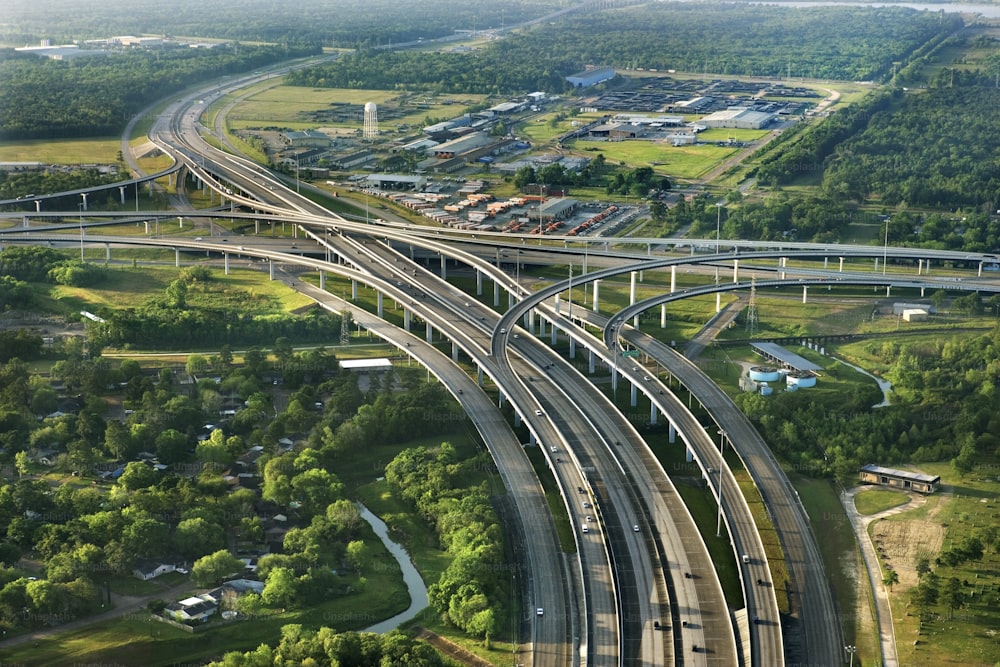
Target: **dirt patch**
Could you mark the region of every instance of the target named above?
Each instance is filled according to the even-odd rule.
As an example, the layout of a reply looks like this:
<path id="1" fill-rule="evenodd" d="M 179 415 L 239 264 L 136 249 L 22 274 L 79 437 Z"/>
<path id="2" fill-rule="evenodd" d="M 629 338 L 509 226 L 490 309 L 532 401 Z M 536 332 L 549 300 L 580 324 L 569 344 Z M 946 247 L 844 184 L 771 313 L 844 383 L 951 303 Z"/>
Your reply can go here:
<path id="1" fill-rule="evenodd" d="M 433 646 L 439 651 L 454 660 L 464 665 L 468 665 L 474 667 L 492 667 L 491 663 L 477 656 L 466 649 L 454 643 L 438 634 L 424 628 L 418 628 L 417 638 L 427 642 Z"/>
<path id="2" fill-rule="evenodd" d="M 932 556 L 940 552 L 946 530 L 938 523 L 926 520 L 900 521 L 891 521 L 881 520 L 874 523 L 871 529 L 872 539 L 876 549 L 886 565 L 891 566 L 899 575 L 899 585 L 904 588 L 915 586 L 918 581 L 915 565 L 919 556 Z"/>

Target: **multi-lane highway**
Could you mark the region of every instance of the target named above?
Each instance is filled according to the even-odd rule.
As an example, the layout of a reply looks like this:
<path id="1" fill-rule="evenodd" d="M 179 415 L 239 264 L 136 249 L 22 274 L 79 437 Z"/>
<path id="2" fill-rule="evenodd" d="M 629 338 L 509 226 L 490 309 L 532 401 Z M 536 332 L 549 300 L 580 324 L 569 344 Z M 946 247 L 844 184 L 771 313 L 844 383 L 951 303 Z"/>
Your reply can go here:
<path id="1" fill-rule="evenodd" d="M 429 368 L 463 405 L 491 451 L 518 518 L 512 532 L 524 546 L 525 576 L 512 578 L 525 595 L 525 626 L 530 626 L 530 646 L 518 659 L 530 665 L 782 664 L 786 654 L 773 588 L 755 583 L 770 579 L 759 535 L 732 474 L 720 459 L 712 436 L 665 386 L 641 367 L 626 363 L 614 372 L 645 392 L 659 411 L 668 416 L 719 498 L 743 583 L 743 606 L 730 610 L 705 545 L 687 511 L 649 446 L 601 391 L 543 342 L 544 322 L 615 367 L 620 339 L 647 352 L 684 383 L 704 406 L 746 464 L 772 515 L 790 565 L 793 600 L 802 628 L 798 655 L 817 664 L 838 664 L 842 644 L 835 611 L 808 520 L 790 485 L 757 433 L 719 389 L 671 349 L 621 324 L 654 302 L 639 304 L 611 319 L 602 342 L 578 324 L 603 324 L 581 309 L 572 320 L 546 301 L 568 287 L 564 284 L 530 295 L 499 269 L 499 246 L 511 244 L 511 235 L 466 234 L 401 225 L 374 228 L 340 219 L 298 195 L 261 166 L 211 148 L 200 136 L 202 101 L 243 85 L 235 81 L 175 102 L 154 126 L 151 137 L 187 171 L 229 200 L 296 225 L 303 235 L 298 248 L 265 247 L 249 236 L 235 249 L 223 239 L 133 239 L 90 235 L 89 242 L 198 248 L 223 254 L 252 256 L 278 262 L 339 274 L 377 291 L 380 312 L 387 297 L 403 307 L 405 327 L 392 327 L 376 314 L 356 313 L 358 321 Z M 576 554 L 563 554 L 531 464 L 498 409 L 456 363 L 462 353 L 499 388 L 501 406 L 509 402 L 543 452 L 560 489 L 574 530 Z M 878 257 L 871 248 L 838 247 L 650 260 L 588 274 L 587 280 L 674 266 L 684 261 L 749 261 L 785 257 Z M 494 309 L 476 300 L 393 248 L 419 248 L 441 257 L 442 275 L 446 256 L 475 269 L 478 281 L 488 277 L 494 284 Z M 884 276 L 869 283 L 976 289 L 972 284 Z M 344 305 L 320 288 L 296 280 L 294 286 L 332 310 Z M 962 259 L 961 255 L 885 248 L 883 257 Z M 539 245 L 526 248 L 524 238 L 511 252 L 571 256 L 580 250 Z M 77 238 L 37 229 L 7 230 L 27 238 L 73 243 Z M 626 251 L 611 252 L 606 239 L 604 251 L 589 255 L 616 264 L 641 259 Z M 672 299 L 745 287 L 737 284 L 683 290 Z M 497 311 L 501 289 L 518 301 L 502 318 Z M 450 359 L 430 346 L 437 334 L 454 346 Z M 801 284 L 849 283 L 845 277 L 828 276 Z M 418 318 L 425 323 L 425 342 L 409 333 Z M 660 239 L 647 242 L 647 253 L 668 241 Z M 483 258 L 462 248 L 483 247 Z"/>

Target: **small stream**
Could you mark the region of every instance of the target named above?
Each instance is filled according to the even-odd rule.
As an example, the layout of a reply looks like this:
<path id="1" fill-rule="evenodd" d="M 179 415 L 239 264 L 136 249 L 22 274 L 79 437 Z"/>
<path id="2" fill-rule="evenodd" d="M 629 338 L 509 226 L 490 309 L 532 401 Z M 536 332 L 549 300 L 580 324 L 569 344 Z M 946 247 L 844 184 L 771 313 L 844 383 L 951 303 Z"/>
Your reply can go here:
<path id="1" fill-rule="evenodd" d="M 865 370 L 840 358 L 835 358 L 840 362 L 869 377 L 875 380 L 883 394 L 883 401 L 870 407 L 874 408 L 884 407 L 890 405 L 891 382 L 887 380 L 877 377 Z"/>
<path id="2" fill-rule="evenodd" d="M 429 601 L 426 587 L 423 580 L 406 551 L 403 547 L 389 538 L 387 526 L 382 520 L 362 504 L 358 503 L 361 517 L 371 525 L 372 529 L 399 563 L 411 602 L 409 607 L 404 611 L 386 620 L 368 627 L 363 630 L 367 632 L 382 633 L 388 632 L 413 619 L 422 610 L 428 606 Z"/>

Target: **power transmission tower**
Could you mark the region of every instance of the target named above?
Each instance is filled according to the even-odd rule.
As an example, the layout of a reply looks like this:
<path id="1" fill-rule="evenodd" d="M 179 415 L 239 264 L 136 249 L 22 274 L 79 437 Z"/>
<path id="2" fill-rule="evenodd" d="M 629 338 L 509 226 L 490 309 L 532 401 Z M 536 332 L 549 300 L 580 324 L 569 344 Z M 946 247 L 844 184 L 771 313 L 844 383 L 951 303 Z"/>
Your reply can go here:
<path id="1" fill-rule="evenodd" d="M 745 329 L 748 337 L 752 338 L 756 333 L 758 329 L 758 313 L 756 299 L 755 277 L 751 277 L 751 286 L 749 302 L 747 310 Z"/>
<path id="2" fill-rule="evenodd" d="M 344 310 L 341 314 L 342 323 L 341 321 L 340 344 L 343 345 L 348 345 L 350 341 L 350 322 L 352 319 L 350 310 Z"/>

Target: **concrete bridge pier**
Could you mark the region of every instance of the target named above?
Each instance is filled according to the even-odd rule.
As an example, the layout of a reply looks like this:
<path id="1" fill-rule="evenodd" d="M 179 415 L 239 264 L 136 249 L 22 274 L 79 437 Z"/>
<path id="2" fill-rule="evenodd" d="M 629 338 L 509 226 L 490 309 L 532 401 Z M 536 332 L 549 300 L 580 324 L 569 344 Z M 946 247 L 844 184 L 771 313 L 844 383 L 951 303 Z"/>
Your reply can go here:
<path id="1" fill-rule="evenodd" d="M 180 255 L 180 250 L 177 248 L 175 248 L 175 267 L 179 267 L 181 266 Z M 273 280 L 273 275 L 271 277 Z"/>
<path id="2" fill-rule="evenodd" d="M 442 281 L 447 279 L 447 259 L 445 256 L 441 256 L 440 261 L 440 272 Z"/>
<path id="3" fill-rule="evenodd" d="M 410 310 L 404 307 L 403 320 L 404 328 L 408 333 L 411 329 L 411 322 L 412 316 Z"/>
<path id="4" fill-rule="evenodd" d="M 426 322 L 425 337 L 427 343 L 433 343 L 433 328 L 430 322 Z"/>
<path id="5" fill-rule="evenodd" d="M 230 257 L 229 253 L 224 253 L 224 275 L 230 275 Z"/>
<path id="6" fill-rule="evenodd" d="M 667 308 L 666 304 L 661 304 L 660 311 L 660 328 L 663 329 L 666 327 Z"/>
<path id="7" fill-rule="evenodd" d="M 377 295 L 377 314 L 379 318 L 384 318 L 384 296 L 382 292 L 378 290 Z"/>
<path id="8" fill-rule="evenodd" d="M 459 348 L 456 343 L 452 342 L 452 354 L 451 354 L 453 362 L 458 362 Z"/>
<path id="9" fill-rule="evenodd" d="M 588 374 L 593 375 L 595 372 L 595 355 L 593 350 L 588 350 Z"/>
<path id="10" fill-rule="evenodd" d="M 655 403 L 651 402 L 650 407 L 650 425 L 656 425 L 657 423 L 658 415 L 658 411 Z"/>
<path id="11" fill-rule="evenodd" d="M 637 396 L 638 392 L 636 384 L 632 383 L 630 387 L 630 407 L 636 407 L 637 403 Z"/>
<path id="12" fill-rule="evenodd" d="M 676 429 L 673 423 L 670 423 L 668 430 L 668 441 L 670 444 L 674 444 L 676 440 L 676 433 L 677 435 Z"/>
<path id="13" fill-rule="evenodd" d="M 352 301 L 357 301 L 358 297 L 358 283 L 356 279 L 352 279 L 351 282 L 352 297 Z"/>
<path id="14" fill-rule="evenodd" d="M 494 295 L 493 304 L 494 308 L 498 308 L 500 301 L 500 285 L 495 279 L 493 282 L 493 291 Z"/>
<path id="15" fill-rule="evenodd" d="M 477 296 L 481 296 L 483 291 L 483 277 L 482 272 L 478 269 L 476 269 L 476 292 Z"/>
<path id="16" fill-rule="evenodd" d="M 593 281 L 593 312 L 599 312 L 599 291 L 600 279 Z"/>

